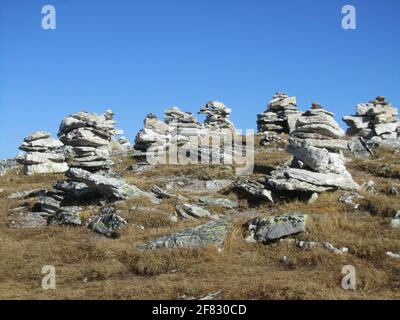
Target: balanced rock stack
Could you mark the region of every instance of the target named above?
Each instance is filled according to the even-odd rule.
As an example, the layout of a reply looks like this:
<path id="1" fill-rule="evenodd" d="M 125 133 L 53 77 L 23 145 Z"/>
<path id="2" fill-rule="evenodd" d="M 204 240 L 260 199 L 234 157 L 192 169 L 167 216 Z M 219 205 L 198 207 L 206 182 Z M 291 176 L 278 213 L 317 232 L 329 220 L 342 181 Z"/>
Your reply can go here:
<path id="1" fill-rule="evenodd" d="M 170 128 L 168 124 L 157 118 L 157 116 L 152 113 L 149 113 L 144 121 L 144 128 L 140 130 L 137 134 L 135 139 L 135 143 L 134 147 L 136 150 L 145 151 L 151 146 L 155 144 L 158 145 L 164 145 L 167 138 L 170 138 Z"/>
<path id="2" fill-rule="evenodd" d="M 344 116 L 343 121 L 350 127 L 346 133 L 351 136 L 356 136 L 368 139 L 375 137 L 379 137 L 383 140 L 397 139 L 400 135 L 400 121 L 398 118 L 398 112 L 396 108 L 392 106 L 389 102 L 385 101 L 385 97 L 380 96 L 366 104 L 358 104 L 356 108 L 356 115 L 352 116 Z"/>
<path id="3" fill-rule="evenodd" d="M 176 143 L 179 145 L 185 144 L 189 141 L 189 137 L 193 136 L 198 137 L 203 134 L 203 129 L 202 125 L 198 123 L 196 117 L 192 113 L 188 112 L 181 111 L 178 107 L 174 107 L 165 111 L 165 123 L 170 126 L 171 138 L 171 143 Z"/>
<path id="4" fill-rule="evenodd" d="M 273 132 L 278 133 L 290 133 L 294 131 L 297 119 L 299 118 L 301 114 L 298 110 L 296 103 L 296 97 L 290 97 L 285 93 L 279 92 L 274 95 L 272 100 L 268 103 L 268 109 L 264 113 L 258 114 L 257 119 L 257 127 L 259 133 Z"/>
<path id="5" fill-rule="evenodd" d="M 165 119 L 163 122 L 152 113 L 148 114 L 144 122 L 144 129 L 139 131 L 135 139 L 135 149 L 145 151 L 151 146 L 155 145 L 165 147 L 168 145 L 173 144 L 181 145 L 186 143 L 189 141 L 189 137 L 194 136 L 201 136 L 204 131 L 202 125 L 198 123 L 196 119 L 192 113 L 182 111 L 177 107 L 172 107 L 164 112 L 165 114 Z"/>
<path id="6" fill-rule="evenodd" d="M 345 160 L 340 149 L 347 149 L 347 142 L 340 139 L 344 136 L 344 132 L 333 118 L 333 114 L 325 110 L 317 103 L 313 103 L 312 108 L 306 112 L 297 120 L 295 130 L 289 140 L 288 152 L 293 155 L 293 160 L 290 166 L 278 169 L 272 172 L 271 177 L 265 182 L 275 191 L 281 192 L 312 193 L 318 193 L 335 190 L 355 190 L 360 187 L 353 180 L 350 174 L 346 169 L 345 164 Z"/>
<path id="7" fill-rule="evenodd" d="M 69 167 L 65 161 L 66 160 L 62 150 L 63 144 L 58 140 L 51 137 L 50 133 L 41 131 L 33 133 L 25 139 L 19 149 L 26 152 L 19 154 L 16 158 L 17 162 L 24 165 L 24 173 L 28 175 L 38 174 L 61 173 L 68 171 Z"/>
<path id="8" fill-rule="evenodd" d="M 61 141 L 67 146 L 66 150 L 70 161 L 70 167 L 79 168 L 93 172 L 101 170 L 108 170 L 113 163 L 110 159 L 110 144 L 112 137 L 118 132 L 114 127 L 116 121 L 113 120 L 114 113 L 109 109 L 105 114 L 97 115 L 96 113 L 82 112 L 70 115 L 63 119 L 58 134 Z"/>
<path id="9" fill-rule="evenodd" d="M 223 103 L 216 101 L 209 101 L 202 109 L 201 107 L 199 114 L 206 114 L 207 116 L 204 122 L 204 126 L 207 130 L 212 131 L 223 134 L 230 134 L 236 130 L 233 124 L 229 119 L 229 115 L 231 114 L 232 110 L 224 105 Z"/>

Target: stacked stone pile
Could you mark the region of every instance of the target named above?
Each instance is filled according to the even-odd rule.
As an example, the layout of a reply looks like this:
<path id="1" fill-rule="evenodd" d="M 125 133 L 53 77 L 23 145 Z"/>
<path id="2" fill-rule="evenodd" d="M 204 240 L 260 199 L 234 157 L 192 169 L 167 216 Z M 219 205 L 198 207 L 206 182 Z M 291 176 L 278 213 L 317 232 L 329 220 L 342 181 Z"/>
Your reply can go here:
<path id="1" fill-rule="evenodd" d="M 61 123 L 59 131 L 59 139 L 68 147 L 66 148 L 71 167 L 81 168 L 93 172 L 101 170 L 108 170 L 113 163 L 110 159 L 110 143 L 114 135 L 119 133 L 114 127 L 116 122 L 113 118 L 114 114 L 110 109 L 106 113 L 99 115 L 87 112 L 80 112 L 66 117 Z"/>
<path id="2" fill-rule="evenodd" d="M 356 108 L 356 115 L 352 116 L 346 116 L 342 119 L 349 127 L 347 134 L 351 136 L 356 136 L 368 139 L 375 137 L 385 140 L 397 139 L 400 135 L 400 122 L 397 109 L 390 104 L 383 96 L 380 96 L 366 104 L 358 104 Z"/>
<path id="3" fill-rule="evenodd" d="M 149 113 L 144 121 L 144 128 L 140 130 L 136 136 L 135 141 L 135 149 L 145 151 L 151 146 L 155 144 L 158 145 L 164 145 L 166 140 L 166 139 L 170 139 L 170 126 L 161 120 L 157 118 L 157 116 L 152 113 Z"/>
<path id="4" fill-rule="evenodd" d="M 20 164 L 24 165 L 24 173 L 28 175 L 41 174 L 61 173 L 66 172 L 69 168 L 65 160 L 66 160 L 62 150 L 63 145 L 60 141 L 51 137 L 50 133 L 42 131 L 37 131 L 26 137 L 20 147 L 20 150 L 25 151 L 16 157 L 16 161 Z"/>
<path id="5" fill-rule="evenodd" d="M 345 134 L 334 119 L 333 114 L 325 110 L 315 102 L 311 109 L 306 112 L 300 117 L 296 123 L 296 128 L 289 140 L 288 152 L 293 155 L 293 160 L 290 167 L 280 168 L 272 172 L 271 177 L 266 180 L 267 185 L 275 191 L 284 192 L 290 191 L 316 193 L 340 189 L 345 190 L 354 190 L 359 188 L 350 175 L 345 166 L 345 160 L 340 149 L 347 149 L 347 142 L 341 139 Z"/>
<path id="6" fill-rule="evenodd" d="M 169 125 L 171 134 L 171 139 L 170 143 L 176 143 L 179 145 L 189 142 L 190 137 L 199 137 L 204 134 L 204 130 L 202 125 L 198 123 L 196 117 L 192 113 L 188 112 L 182 112 L 178 107 L 174 107 L 165 111 L 165 123 Z"/>
<path id="7" fill-rule="evenodd" d="M 199 114 L 203 114 L 207 115 L 207 116 L 204 122 L 204 127 L 211 131 L 216 131 L 222 134 L 228 130 L 228 133 L 235 132 L 235 128 L 233 124 L 229 119 L 230 113 L 231 115 L 232 110 L 224 105 L 223 103 L 216 101 L 209 101 L 202 109 L 201 107 Z"/>
<path id="8" fill-rule="evenodd" d="M 259 133 L 273 132 L 278 133 L 290 133 L 294 131 L 297 120 L 301 114 L 298 110 L 296 102 L 296 97 L 290 97 L 285 93 L 281 92 L 277 92 L 273 97 L 273 98 L 268 104 L 268 108 L 265 112 L 258 115 L 257 118 L 257 127 Z"/>

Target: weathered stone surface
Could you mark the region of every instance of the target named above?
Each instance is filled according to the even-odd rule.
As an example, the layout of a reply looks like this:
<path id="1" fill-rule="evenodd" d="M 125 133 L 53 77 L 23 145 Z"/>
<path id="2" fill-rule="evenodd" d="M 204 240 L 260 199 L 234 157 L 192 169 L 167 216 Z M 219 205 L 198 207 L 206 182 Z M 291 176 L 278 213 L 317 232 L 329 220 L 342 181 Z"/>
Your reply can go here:
<path id="1" fill-rule="evenodd" d="M 296 97 L 290 97 L 286 94 L 282 92 L 279 92 L 274 95 L 272 100 L 268 104 L 268 109 L 263 113 L 257 115 L 257 127 L 259 133 L 271 132 L 282 133 L 291 133 L 295 130 L 297 121 L 301 114 L 297 108 L 296 101 Z"/>
<path id="2" fill-rule="evenodd" d="M 61 180 L 63 181 L 58 181 L 54 186 L 53 185 L 54 189 L 59 190 L 65 192 L 72 198 L 79 200 L 83 200 L 95 198 L 100 196 L 99 192 L 84 183 L 68 180 Z"/>
<path id="3" fill-rule="evenodd" d="M 71 207 L 63 207 L 57 210 L 55 214 L 48 219 L 48 224 L 53 225 L 73 225 L 80 226 L 82 222 L 81 221 L 80 213 L 82 210 L 82 208 L 74 206 L 69 206 Z"/>
<path id="4" fill-rule="evenodd" d="M 287 236 L 305 232 L 306 228 L 307 215 L 300 213 L 289 213 L 284 215 L 278 216 L 274 216 L 262 219 L 258 217 L 249 221 L 246 226 L 250 234 L 247 240 L 249 241 L 270 242 L 275 241 Z"/>
<path id="5" fill-rule="evenodd" d="M 141 248 L 143 250 L 152 250 L 160 248 L 172 248 L 202 247 L 210 245 L 214 245 L 219 247 L 223 246 L 226 237 L 229 231 L 229 222 L 225 221 L 212 221 L 212 222 L 196 227 L 182 230 L 170 235 L 145 243 Z"/>
<path id="6" fill-rule="evenodd" d="M 345 164 L 345 159 L 341 154 L 337 153 L 330 153 L 327 149 L 304 145 L 303 147 L 296 142 L 298 141 L 290 138 L 289 143 L 288 152 L 292 154 L 296 159 L 301 161 L 310 168 L 315 171 L 326 173 L 341 173 L 346 171 Z"/>
<path id="7" fill-rule="evenodd" d="M 362 138 L 370 139 L 378 137 L 384 140 L 391 140 L 396 141 L 400 136 L 398 130 L 400 126 L 400 121 L 398 118 L 398 112 L 396 108 L 392 106 L 389 102 L 385 101 L 385 97 L 378 97 L 366 104 L 358 104 L 356 108 L 356 116 L 345 116 L 343 119 L 349 127 L 347 134 L 351 136 L 364 137 Z"/>
<path id="8" fill-rule="evenodd" d="M 391 219 L 391 225 L 393 228 L 397 228 L 400 229 L 400 212 L 399 210 L 393 219 Z"/>
<path id="9" fill-rule="evenodd" d="M 7 172 L 16 168 L 19 166 L 15 159 L 7 159 L 5 160 L 0 160 L 0 176 L 2 176 L 7 173 Z"/>
<path id="10" fill-rule="evenodd" d="M 117 215 L 114 208 L 103 208 L 98 215 L 91 217 L 88 226 L 88 228 L 96 232 L 105 236 L 113 238 L 118 236 L 118 229 L 127 224 L 127 223 L 121 216 Z"/>
<path id="11" fill-rule="evenodd" d="M 214 131 L 222 131 L 226 130 L 231 131 L 235 131 L 234 125 L 232 123 L 229 119 L 229 115 L 231 114 L 232 110 L 224 105 L 222 102 L 214 101 L 210 101 L 200 110 L 199 114 L 206 114 L 207 116 L 204 122 L 204 126 L 208 129 Z"/>
<path id="12" fill-rule="evenodd" d="M 334 119 L 333 114 L 325 110 L 318 103 L 313 103 L 311 109 L 302 114 L 296 124 L 296 129 L 289 141 L 288 152 L 293 155 L 293 160 L 290 167 L 280 168 L 272 172 L 270 177 L 266 180 L 266 184 L 274 191 L 278 191 L 281 193 L 287 191 L 292 192 L 296 196 L 298 192 L 317 193 L 341 189 L 344 190 L 356 190 L 360 187 L 352 180 L 350 173 L 346 170 L 345 160 L 340 150 L 347 148 L 347 141 L 338 139 L 344 135 L 344 133 Z"/>
<path id="13" fill-rule="evenodd" d="M 60 209 L 61 203 L 61 201 L 57 201 L 55 198 L 48 196 L 45 196 L 41 197 L 39 202 L 41 206 L 41 210 L 50 214 L 56 214 L 56 212 Z"/>
<path id="14" fill-rule="evenodd" d="M 16 157 L 16 161 L 20 164 L 24 165 L 24 173 L 27 175 L 61 173 L 66 172 L 69 168 L 65 161 L 65 157 L 62 152 L 61 147 L 64 145 L 59 141 L 52 138 L 48 132 L 38 131 L 33 133 L 24 140 L 20 147 L 26 153 L 21 153 Z"/>
<path id="15" fill-rule="evenodd" d="M 176 208 L 176 214 L 180 217 L 185 219 L 192 218 L 200 219 L 205 218 L 212 218 L 210 217 L 216 218 L 216 215 L 213 215 L 212 213 L 205 209 L 201 207 L 189 204 L 186 204 L 182 205 L 177 205 Z"/>
<path id="16" fill-rule="evenodd" d="M 238 202 L 233 200 L 222 198 L 216 198 L 205 196 L 199 198 L 199 202 L 202 204 L 221 207 L 229 209 L 234 209 L 238 208 Z"/>
<path id="17" fill-rule="evenodd" d="M 38 131 L 33 133 L 24 139 L 24 141 L 28 143 L 34 141 L 44 139 L 46 139 L 50 137 L 50 133 L 43 131 Z"/>
<path id="18" fill-rule="evenodd" d="M 123 149 L 115 137 L 115 135 L 123 134 L 122 130 L 115 129 L 116 120 L 113 120 L 114 114 L 112 110 L 108 110 L 104 113 L 99 115 L 95 113 L 83 112 L 76 113 L 68 116 L 61 122 L 58 136 L 62 142 L 66 145 L 66 153 L 70 161 L 70 166 L 74 168 L 81 168 L 93 172 L 104 171 L 108 171 L 111 167 L 113 163 L 110 159 L 111 153 L 122 151 Z"/>
<path id="19" fill-rule="evenodd" d="M 273 203 L 274 201 L 272 196 L 271 191 L 265 189 L 264 185 L 258 182 L 254 181 L 244 181 L 246 182 L 241 182 L 237 184 L 236 184 L 235 188 L 240 192 L 245 194 L 255 199 L 268 201 Z"/>
<path id="20" fill-rule="evenodd" d="M 147 198 L 154 203 L 158 204 L 159 200 L 152 194 L 141 190 L 135 186 L 129 184 L 123 180 L 91 173 L 82 169 L 72 168 L 67 172 L 67 176 L 73 180 L 73 181 L 82 182 L 88 186 L 98 191 L 98 192 L 106 197 L 121 199 L 140 197 L 144 197 Z"/>
<path id="21" fill-rule="evenodd" d="M 38 197 L 45 194 L 48 191 L 45 189 L 35 189 L 31 190 L 28 190 L 15 192 L 8 196 L 8 199 L 18 200 L 25 199 L 33 198 Z"/>

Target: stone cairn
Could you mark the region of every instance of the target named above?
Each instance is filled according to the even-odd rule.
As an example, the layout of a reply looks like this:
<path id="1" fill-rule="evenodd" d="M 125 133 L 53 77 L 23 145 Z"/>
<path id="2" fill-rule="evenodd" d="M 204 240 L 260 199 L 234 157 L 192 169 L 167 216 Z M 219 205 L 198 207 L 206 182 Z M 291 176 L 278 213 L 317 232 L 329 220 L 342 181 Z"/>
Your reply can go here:
<path id="1" fill-rule="evenodd" d="M 93 113 L 81 112 L 67 116 L 61 123 L 59 133 L 60 140 L 64 142 L 66 151 L 71 167 L 66 174 L 69 179 L 56 182 L 51 190 L 45 191 L 40 195 L 39 205 L 40 209 L 48 218 L 48 224 L 82 225 L 80 214 L 82 209 L 79 205 L 91 206 L 97 207 L 116 200 L 138 197 L 145 197 L 154 203 L 160 202 L 154 194 L 145 192 L 117 177 L 110 170 L 113 163 L 110 159 L 110 143 L 114 135 L 118 132 L 114 127 L 116 123 L 113 119 L 114 113 L 109 109 L 106 113 L 99 115 Z"/>
<path id="2" fill-rule="evenodd" d="M 185 144 L 189 142 L 190 137 L 197 137 L 201 136 L 204 132 L 202 125 L 198 123 L 196 117 L 192 113 L 188 112 L 182 112 L 178 107 L 174 107 L 165 111 L 165 122 L 170 128 L 170 143 L 174 144 L 181 145 Z"/>
<path id="3" fill-rule="evenodd" d="M 351 136 L 355 136 L 367 139 L 374 138 L 378 140 L 394 140 L 400 138 L 400 121 L 398 117 L 398 112 L 396 108 L 392 106 L 389 102 L 385 101 L 385 97 L 380 96 L 366 104 L 358 104 L 356 108 L 356 115 L 343 117 L 343 120 L 349 127 L 347 134 Z"/>
<path id="4" fill-rule="evenodd" d="M 301 115 L 297 121 L 296 126 L 289 140 L 288 152 L 294 156 L 290 167 L 286 167 L 280 168 L 272 172 L 270 178 L 266 179 L 267 186 L 278 193 L 287 193 L 293 192 L 297 194 L 302 194 L 311 195 L 334 190 L 355 190 L 360 187 L 353 180 L 350 174 L 346 169 L 345 164 L 345 160 L 340 150 L 347 149 L 347 142 L 341 139 L 345 134 L 334 119 L 332 113 L 325 110 L 317 103 L 313 103 L 311 109 Z"/>
<path id="5" fill-rule="evenodd" d="M 66 149 L 70 163 L 70 167 L 75 168 L 80 168 L 92 172 L 96 172 L 100 170 L 109 170 L 113 163 L 110 159 L 110 143 L 114 135 L 118 133 L 114 126 L 116 122 L 113 118 L 114 114 L 110 109 L 106 113 L 99 115 L 87 112 L 81 112 L 67 116 L 61 123 L 58 135 L 61 141 L 67 146 Z"/>
<path id="6" fill-rule="evenodd" d="M 63 143 L 58 140 L 51 137 L 50 133 L 41 131 L 37 131 L 26 137 L 19 148 L 25 152 L 17 155 L 16 160 L 18 163 L 24 165 L 24 172 L 26 175 L 43 174 L 62 173 L 68 171 L 69 167 L 65 161 L 65 157 L 63 153 Z"/>
<path id="7" fill-rule="evenodd" d="M 170 144 L 176 144 L 180 145 L 188 142 L 190 136 L 198 136 L 202 134 L 202 126 L 197 121 L 192 113 L 182 111 L 177 107 L 172 107 L 164 112 L 165 116 L 164 121 L 157 118 L 157 116 L 152 113 L 148 114 L 144 122 L 144 128 L 139 131 L 135 139 L 135 149 L 146 152 L 150 146 L 159 146 L 165 148 Z"/>
<path id="8" fill-rule="evenodd" d="M 232 110 L 224 105 L 223 103 L 216 101 L 209 101 L 202 109 L 201 107 L 199 114 L 203 114 L 207 115 L 203 125 L 207 130 L 212 131 L 223 134 L 228 130 L 228 134 L 234 132 L 235 132 L 235 128 L 233 124 L 229 119 L 230 113 L 231 115 Z"/>
<path id="9" fill-rule="evenodd" d="M 193 152 L 197 152 L 199 158 L 204 157 L 207 153 L 211 159 L 222 158 L 226 158 L 230 155 L 224 155 L 223 148 L 209 148 L 209 140 L 201 140 L 202 138 L 217 135 L 221 137 L 237 132 L 229 118 L 232 109 L 227 108 L 223 103 L 210 101 L 200 110 L 199 114 L 206 114 L 207 116 L 204 123 L 200 124 L 192 113 L 182 111 L 176 107 L 171 108 L 165 111 L 165 120 L 163 121 L 157 118 L 154 114 L 150 113 L 146 118 L 144 122 L 144 129 L 140 130 L 135 139 L 135 149 L 144 152 L 148 150 L 150 146 L 157 146 L 157 149 L 166 150 L 172 146 L 183 147 L 188 151 Z M 196 137 L 197 141 L 193 139 L 196 143 L 196 146 L 192 142 L 191 137 Z"/>
<path id="10" fill-rule="evenodd" d="M 258 132 L 262 134 L 271 135 L 271 133 L 287 133 L 289 134 L 295 130 L 296 121 L 300 117 L 301 113 L 298 110 L 296 102 L 296 97 L 290 97 L 285 93 L 279 92 L 274 95 L 272 100 L 268 104 L 268 109 L 264 113 L 258 114 L 257 119 L 257 126 Z"/>

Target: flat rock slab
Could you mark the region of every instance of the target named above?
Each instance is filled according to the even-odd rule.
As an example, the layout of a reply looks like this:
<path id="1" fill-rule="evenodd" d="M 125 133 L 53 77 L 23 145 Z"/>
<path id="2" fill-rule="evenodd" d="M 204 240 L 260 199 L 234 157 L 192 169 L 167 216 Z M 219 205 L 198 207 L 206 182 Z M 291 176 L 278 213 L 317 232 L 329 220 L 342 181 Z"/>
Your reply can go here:
<path id="1" fill-rule="evenodd" d="M 141 190 L 135 186 L 128 183 L 120 179 L 105 176 L 98 174 L 94 174 L 84 170 L 76 168 L 72 168 L 67 172 L 67 176 L 73 180 L 78 182 L 82 182 L 94 189 L 106 197 L 120 199 L 143 197 L 148 198 L 152 202 L 156 204 L 160 202 L 155 196 L 154 194 L 147 192 Z"/>
<path id="2" fill-rule="evenodd" d="M 229 209 L 235 209 L 239 207 L 238 201 L 222 198 L 216 198 L 208 197 L 204 196 L 206 197 L 200 197 L 199 200 L 200 203 L 206 205 L 211 206 L 215 206 L 224 208 Z"/>
<path id="3" fill-rule="evenodd" d="M 302 213 L 289 213 L 284 215 L 278 216 L 274 216 L 263 219 L 258 217 L 251 220 L 247 223 L 247 227 L 250 234 L 247 240 L 251 242 L 270 242 L 278 240 L 284 237 L 300 233 L 305 232 L 306 228 L 307 215 Z"/>
<path id="4" fill-rule="evenodd" d="M 194 228 L 185 229 L 173 234 L 145 243 L 141 248 L 143 250 L 152 250 L 160 248 L 174 248 L 197 247 L 203 247 L 209 245 L 214 245 L 220 247 L 222 247 L 229 230 L 229 221 L 214 221 Z"/>

